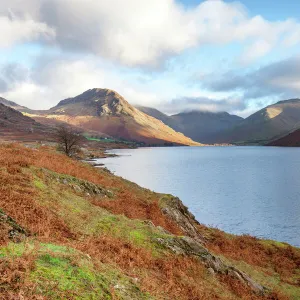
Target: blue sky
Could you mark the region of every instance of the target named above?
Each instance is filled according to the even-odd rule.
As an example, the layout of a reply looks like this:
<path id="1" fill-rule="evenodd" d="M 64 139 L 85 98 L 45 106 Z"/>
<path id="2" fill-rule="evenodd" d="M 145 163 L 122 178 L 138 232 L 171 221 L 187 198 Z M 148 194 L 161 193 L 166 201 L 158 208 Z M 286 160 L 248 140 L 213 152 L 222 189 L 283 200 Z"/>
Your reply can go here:
<path id="1" fill-rule="evenodd" d="M 190 110 L 226 111 L 246 117 L 257 110 L 276 101 L 300 96 L 300 20 L 297 14 L 300 10 L 300 1 L 291 0 L 287 1 L 255 0 L 234 1 L 210 0 L 205 1 L 187 0 L 112 0 L 108 1 L 86 0 L 27 0 L 26 4 L 20 0 L 0 1 L 0 96 L 32 108 L 47 109 L 62 99 L 74 96 L 94 87 L 115 89 L 131 103 L 148 106 L 156 107 L 169 114 Z"/>
<path id="2" fill-rule="evenodd" d="M 288 0 L 284 1 L 276 0 L 244 0 L 239 2 L 245 6 L 251 15 L 262 15 L 270 20 L 282 20 L 291 17 L 298 17 L 296 13 L 300 11 L 300 2 L 296 0 Z M 179 2 L 183 4 L 188 7 L 194 7 L 205 1 L 193 0 L 179 0 Z M 229 3 L 234 1 L 224 1 Z"/>

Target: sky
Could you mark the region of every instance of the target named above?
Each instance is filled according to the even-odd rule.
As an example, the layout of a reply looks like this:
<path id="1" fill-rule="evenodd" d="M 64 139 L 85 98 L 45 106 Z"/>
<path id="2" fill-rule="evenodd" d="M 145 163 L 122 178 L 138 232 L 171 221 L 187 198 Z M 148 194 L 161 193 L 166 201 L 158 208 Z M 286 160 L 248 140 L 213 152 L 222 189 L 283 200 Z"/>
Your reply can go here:
<path id="1" fill-rule="evenodd" d="M 90 88 L 107 88 L 115 90 L 130 103 L 157 108 L 168 114 L 174 114 L 182 111 L 203 110 L 218 112 L 225 111 L 245 117 L 266 106 L 281 100 L 300 97 L 300 20 L 299 15 L 300 1 L 248 0 L 235 1 L 209 0 L 55 0 L 0 0 L 0 96 L 33 109 L 47 109 L 56 105 L 60 100 L 78 95 Z"/>

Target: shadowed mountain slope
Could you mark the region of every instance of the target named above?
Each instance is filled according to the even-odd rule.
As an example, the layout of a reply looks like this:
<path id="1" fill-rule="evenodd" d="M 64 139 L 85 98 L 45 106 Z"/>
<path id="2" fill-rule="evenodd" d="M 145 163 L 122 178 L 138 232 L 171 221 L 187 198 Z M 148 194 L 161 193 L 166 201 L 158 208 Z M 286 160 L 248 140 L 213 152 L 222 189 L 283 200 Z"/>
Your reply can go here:
<path id="1" fill-rule="evenodd" d="M 219 141 L 211 137 L 218 133 L 233 127 L 240 123 L 244 118 L 224 112 L 219 112 L 219 113 L 199 111 L 183 112 L 175 115 L 169 116 L 163 113 L 156 109 L 148 107 L 137 106 L 137 108 L 147 114 L 156 118 L 160 120 L 175 130 L 180 132 L 196 141 L 203 143 L 214 143 Z"/>
<path id="2" fill-rule="evenodd" d="M 266 107 L 250 116 L 240 123 L 234 128 L 213 137 L 211 137 L 219 142 L 250 143 L 259 143 L 263 144 L 273 139 L 279 138 L 300 127 L 300 99 L 291 99 L 289 100 L 281 101 L 275 104 Z"/>
<path id="3" fill-rule="evenodd" d="M 0 103 L 0 135 L 1 139 L 18 139 L 22 137 L 26 137 L 28 139 L 34 140 L 38 139 L 51 132 L 49 128 L 37 122 L 33 119 L 29 117 L 25 116 L 20 112 L 10 107 Z M 8 104 L 13 104 L 13 102 L 7 101 Z M 3 97 L 1 102 L 5 102 L 4 101 Z"/>
<path id="4" fill-rule="evenodd" d="M 219 112 L 219 113 L 199 111 L 193 111 L 189 112 L 186 112 L 171 116 L 172 118 L 180 129 L 180 131 L 194 140 L 199 141 L 203 143 L 215 143 L 219 140 L 215 140 L 211 137 L 218 133 L 231 128 L 240 123 L 243 119 L 235 115 L 231 115 L 226 112 Z"/>
<path id="5" fill-rule="evenodd" d="M 273 146 L 292 147 L 300 147 L 300 129 L 299 129 L 295 131 L 294 131 L 287 135 L 281 138 L 275 140 L 269 143 L 268 146 Z"/>

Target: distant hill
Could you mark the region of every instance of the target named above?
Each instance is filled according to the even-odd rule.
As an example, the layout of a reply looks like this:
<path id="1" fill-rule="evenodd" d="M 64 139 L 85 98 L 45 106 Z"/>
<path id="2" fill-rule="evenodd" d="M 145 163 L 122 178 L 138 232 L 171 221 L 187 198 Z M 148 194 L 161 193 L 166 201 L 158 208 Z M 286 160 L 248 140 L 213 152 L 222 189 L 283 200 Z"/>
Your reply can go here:
<path id="1" fill-rule="evenodd" d="M 174 120 L 179 128 L 184 134 L 197 141 L 201 141 L 203 143 L 214 143 L 219 142 L 212 137 L 218 133 L 233 127 L 240 123 L 244 118 L 224 112 L 217 112 L 219 113 L 200 111 L 192 111 L 190 112 L 185 112 L 177 114 L 172 116 L 172 120 Z"/>
<path id="2" fill-rule="evenodd" d="M 56 106 L 46 111 L 31 111 L 30 116 L 44 123 L 48 122 L 49 120 L 62 121 L 89 131 L 97 132 L 118 138 L 135 141 L 143 142 L 147 144 L 155 144 L 162 145 L 166 144 L 187 145 L 200 145 L 191 139 L 175 131 L 159 120 L 144 113 L 131 105 L 120 95 L 116 92 L 108 89 L 91 89 L 77 96 L 60 101 Z"/>
<path id="3" fill-rule="evenodd" d="M 0 97 L 0 104 L 2 104 L 9 107 L 13 108 L 19 111 L 24 111 L 29 110 L 29 109 L 16 103 L 12 101 L 7 100 L 4 98 Z"/>
<path id="4" fill-rule="evenodd" d="M 163 113 L 156 109 L 148 107 L 141 106 L 137 106 L 137 108 L 147 114 L 156 118 L 160 120 L 175 130 L 180 132 L 196 141 L 203 143 L 214 143 L 219 141 L 214 140 L 213 136 L 218 133 L 233 127 L 240 123 L 244 118 L 224 112 L 217 112 L 219 113 L 199 111 L 183 112 L 175 115 L 169 116 Z"/>
<path id="5" fill-rule="evenodd" d="M 139 106 L 135 106 L 137 109 L 143 112 L 148 115 L 153 117 L 161 121 L 165 124 L 177 131 L 180 131 L 181 129 L 179 125 L 176 120 L 173 119 L 172 116 L 169 116 L 163 113 L 157 109 L 151 107 Z"/>
<path id="6" fill-rule="evenodd" d="M 11 107 L 1 104 L 4 102 L 13 105 L 13 102 L 8 101 L 2 98 L 1 97 L 0 110 L 0 138 L 3 139 L 17 139 L 15 140 L 21 139 L 34 140 L 42 138 L 51 133 L 51 129 L 37 122 L 33 119 L 29 117 L 25 116 L 20 112 L 16 110 Z"/>
<path id="7" fill-rule="evenodd" d="M 0 103 L 22 112 L 42 124 L 53 127 L 59 123 L 68 123 L 94 135 L 105 136 L 140 142 L 151 145 L 191 145 L 224 143 L 245 144 L 267 144 L 283 137 L 300 128 L 300 99 L 284 100 L 264 108 L 245 119 L 225 112 L 216 113 L 199 111 L 183 112 L 175 115 L 169 116 L 156 109 L 142 106 L 133 107 L 120 95 L 116 92 L 108 89 L 91 89 L 77 96 L 60 101 L 56 106 L 48 110 L 32 110 L 0 97 Z"/>
<path id="8" fill-rule="evenodd" d="M 268 106 L 253 114 L 238 124 L 238 125 L 231 129 L 212 137 L 214 139 L 219 142 L 240 143 L 256 143 L 263 144 L 275 139 L 283 136 L 299 128 L 300 128 L 300 99 L 291 99 L 289 100 L 281 101 L 275 104 Z"/>

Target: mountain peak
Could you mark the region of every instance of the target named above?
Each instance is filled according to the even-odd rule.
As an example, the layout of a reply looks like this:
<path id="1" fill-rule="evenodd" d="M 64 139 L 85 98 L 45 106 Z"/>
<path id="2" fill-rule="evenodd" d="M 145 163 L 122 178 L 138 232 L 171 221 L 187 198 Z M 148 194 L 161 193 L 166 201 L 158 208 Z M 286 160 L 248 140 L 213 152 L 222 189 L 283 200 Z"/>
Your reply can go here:
<path id="1" fill-rule="evenodd" d="M 122 96 L 115 91 L 110 89 L 95 88 L 91 89 L 90 89 L 75 97 L 65 99 L 59 102 L 57 106 L 60 106 L 74 103 L 85 102 L 85 103 L 90 102 L 98 102 L 101 98 L 105 97 L 109 97 L 121 100 L 121 99 L 125 101 Z"/>
<path id="2" fill-rule="evenodd" d="M 143 142 L 157 144 L 171 143 L 183 145 L 199 145 L 198 143 L 175 131 L 160 121 L 138 110 L 128 103 L 121 95 L 111 89 L 94 88 L 86 91 L 78 96 L 60 101 L 59 104 L 43 114 L 44 116 L 72 124 L 87 130 L 97 131 L 114 137 Z"/>
<path id="3" fill-rule="evenodd" d="M 88 90 L 77 96 L 72 98 L 68 98 L 59 102 L 57 106 L 51 109 L 53 112 L 61 114 L 67 112 L 71 114 L 71 115 L 81 113 L 85 115 L 97 116 L 114 115 L 121 115 L 119 114 L 129 115 L 133 113 L 134 109 L 122 96 L 115 91 L 110 89 L 94 88 Z"/>
<path id="4" fill-rule="evenodd" d="M 81 94 L 81 95 L 88 96 L 97 96 L 101 97 L 102 96 L 107 96 L 118 97 L 122 98 L 122 96 L 115 91 L 110 89 L 104 88 L 93 88 L 91 89 L 90 89 Z"/>

